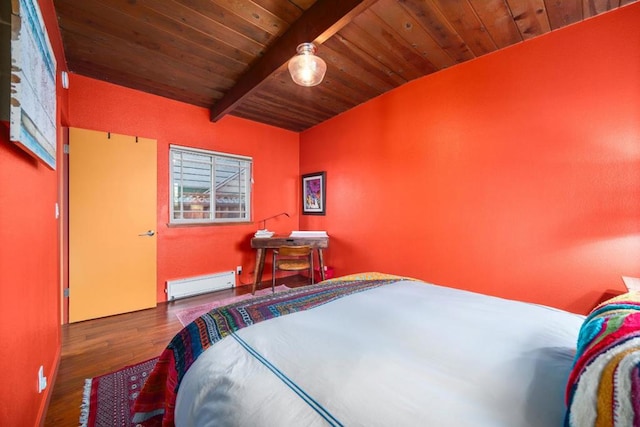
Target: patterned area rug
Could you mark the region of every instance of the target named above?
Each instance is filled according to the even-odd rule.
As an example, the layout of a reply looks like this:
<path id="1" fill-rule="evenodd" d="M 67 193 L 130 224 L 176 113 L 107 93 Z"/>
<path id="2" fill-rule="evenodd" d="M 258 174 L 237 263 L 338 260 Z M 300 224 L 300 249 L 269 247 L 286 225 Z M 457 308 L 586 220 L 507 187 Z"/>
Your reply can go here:
<path id="1" fill-rule="evenodd" d="M 156 363 L 159 358 L 155 358 L 137 364 L 128 366 L 122 369 L 108 374 L 85 380 L 85 385 L 81 410 L 80 427 L 129 427 L 135 425 L 131 422 L 133 415 L 133 403 Z"/>
<path id="2" fill-rule="evenodd" d="M 269 294 L 273 291 L 270 287 L 256 291 L 255 295 L 249 293 L 203 304 L 176 312 L 177 317 L 183 326 L 187 325 L 197 318 L 215 308 L 227 305 L 259 296 Z M 275 291 L 276 293 L 281 291 L 291 289 L 283 285 L 275 286 Z"/>

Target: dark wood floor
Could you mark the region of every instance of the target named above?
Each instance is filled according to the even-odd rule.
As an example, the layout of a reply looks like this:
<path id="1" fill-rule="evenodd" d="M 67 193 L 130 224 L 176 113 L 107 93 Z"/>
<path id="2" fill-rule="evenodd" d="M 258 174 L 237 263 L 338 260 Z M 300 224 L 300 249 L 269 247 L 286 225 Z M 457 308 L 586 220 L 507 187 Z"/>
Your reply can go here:
<path id="1" fill-rule="evenodd" d="M 250 286 L 235 288 L 167 303 L 161 303 L 156 308 L 99 319 L 70 324 L 62 326 L 62 340 L 61 359 L 45 421 L 45 427 L 78 426 L 83 387 L 85 379 L 105 374 L 129 365 L 144 361 L 158 356 L 172 338 L 182 327 L 175 314 L 178 311 L 204 303 L 250 292 Z M 291 287 L 303 285 L 307 280 L 299 275 L 277 281 Z M 271 286 L 264 283 L 261 287 Z"/>

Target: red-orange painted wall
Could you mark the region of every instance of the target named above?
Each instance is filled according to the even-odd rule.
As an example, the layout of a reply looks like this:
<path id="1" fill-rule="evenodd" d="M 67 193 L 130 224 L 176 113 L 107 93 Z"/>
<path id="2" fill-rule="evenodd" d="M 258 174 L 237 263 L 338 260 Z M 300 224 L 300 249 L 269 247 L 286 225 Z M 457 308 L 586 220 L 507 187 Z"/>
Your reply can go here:
<path id="1" fill-rule="evenodd" d="M 251 284 L 256 256 L 250 247 L 250 239 L 259 224 L 209 226 L 201 227 L 169 227 L 169 199 L 168 150 L 170 143 L 253 157 L 254 162 L 253 213 L 255 221 L 285 211 L 290 214 L 290 218 L 283 216 L 268 222 L 269 229 L 282 232 L 297 228 L 299 208 L 295 197 L 299 184 L 299 135 L 295 133 L 227 115 L 217 123 L 210 122 L 208 110 L 88 78 L 71 74 L 69 96 L 70 101 L 69 126 L 157 139 L 158 145 L 158 213 L 157 235 L 158 259 L 158 302 L 167 300 L 164 291 L 167 280 L 194 276 L 235 269 L 238 264 L 244 267 L 239 284 Z"/>
<path id="2" fill-rule="evenodd" d="M 585 311 L 608 289 L 622 290 L 620 275 L 640 276 L 640 27 L 640 5 L 635 4 L 422 79 L 379 98 L 302 134 L 300 149 L 297 134 L 231 117 L 210 124 L 206 110 L 74 75 L 69 92 L 58 88 L 58 124 L 157 138 L 159 147 L 158 242 L 158 300 L 164 300 L 164 280 L 244 266 L 243 283 L 250 283 L 254 260 L 247 241 L 258 225 L 168 228 L 168 143 L 176 143 L 253 156 L 255 163 L 254 218 L 260 219 L 285 210 L 292 216 L 269 221 L 270 230 L 327 229 L 332 237 L 327 261 L 341 274 L 371 269 L 415 276 L 438 283 L 549 304 L 575 311 Z M 38 425 L 52 386 L 60 350 L 59 263 L 59 223 L 54 217 L 54 204 L 59 200 L 61 171 L 51 171 L 8 141 L 7 128 L 0 124 L 0 331 L 0 362 L 6 367 L 0 392 L 0 425 Z M 328 184 L 327 216 L 299 216 L 299 175 L 326 169 Z M 66 68 L 52 0 L 39 0 L 60 70 Z M 37 394 L 36 379 L 38 366 L 43 365 L 50 384 L 44 394 Z"/>
<path id="3" fill-rule="evenodd" d="M 327 229 L 332 239 L 327 259 L 338 274 L 373 270 L 413 276 L 436 283 L 550 305 L 585 313 L 607 290 L 624 290 L 620 275 L 640 276 L 640 4 L 634 4 L 410 83 L 301 134 L 300 173 L 327 170 L 327 216 L 301 216 L 301 229 Z"/>
<path id="4" fill-rule="evenodd" d="M 51 392 L 60 353 L 60 291 L 58 254 L 59 250 L 59 222 L 55 216 L 55 205 L 58 199 L 58 178 L 57 171 L 52 170 L 9 141 L 8 123 L 0 125 L 0 237 L 0 362 L 3 367 L 2 381 L 0 385 L 0 426 L 36 426 L 44 416 L 46 403 Z M 60 36 L 51 0 L 39 0 L 40 7 L 57 62 L 58 71 L 66 69 Z M 58 120 L 67 113 L 67 97 L 60 90 L 57 98 Z M 39 395 L 37 387 L 38 369 L 42 364 L 49 386 Z M 62 141 L 58 135 L 58 145 Z"/>
<path id="5" fill-rule="evenodd" d="M 37 374 L 40 364 L 44 367 L 46 376 L 51 378 L 59 353 L 60 340 L 59 327 L 59 296 L 57 258 L 57 222 L 54 215 L 57 196 L 56 173 L 40 163 L 9 141 L 8 128 L 0 124 L 0 179 L 3 183 L 0 192 L 0 282 L 1 289 L 0 306 L 0 336 L 4 342 L 0 349 L 0 362 L 6 367 L 3 382 L 0 388 L 0 425 L 34 425 L 51 386 L 42 395 L 37 392 Z"/>

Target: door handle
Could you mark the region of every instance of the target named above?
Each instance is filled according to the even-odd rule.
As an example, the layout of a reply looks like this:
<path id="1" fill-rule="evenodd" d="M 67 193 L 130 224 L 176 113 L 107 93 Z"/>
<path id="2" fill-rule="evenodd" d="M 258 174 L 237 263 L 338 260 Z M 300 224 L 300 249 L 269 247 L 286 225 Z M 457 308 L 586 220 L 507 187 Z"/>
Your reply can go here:
<path id="1" fill-rule="evenodd" d="M 153 230 L 149 230 L 145 233 L 137 235 L 140 236 L 147 236 L 151 237 L 155 235 L 155 232 Z"/>

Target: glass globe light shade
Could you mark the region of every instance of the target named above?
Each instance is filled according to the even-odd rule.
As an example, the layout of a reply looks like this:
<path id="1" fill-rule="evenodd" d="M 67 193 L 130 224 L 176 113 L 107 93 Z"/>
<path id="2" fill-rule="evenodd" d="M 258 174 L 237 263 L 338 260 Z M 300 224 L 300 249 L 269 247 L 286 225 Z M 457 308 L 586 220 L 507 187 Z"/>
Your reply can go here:
<path id="1" fill-rule="evenodd" d="M 288 66 L 289 71 L 294 82 L 299 85 L 308 87 L 315 86 L 322 82 L 327 68 L 325 61 L 321 58 L 314 55 L 317 49 L 313 43 L 302 43 L 297 48 L 298 54 L 289 61 Z"/>

